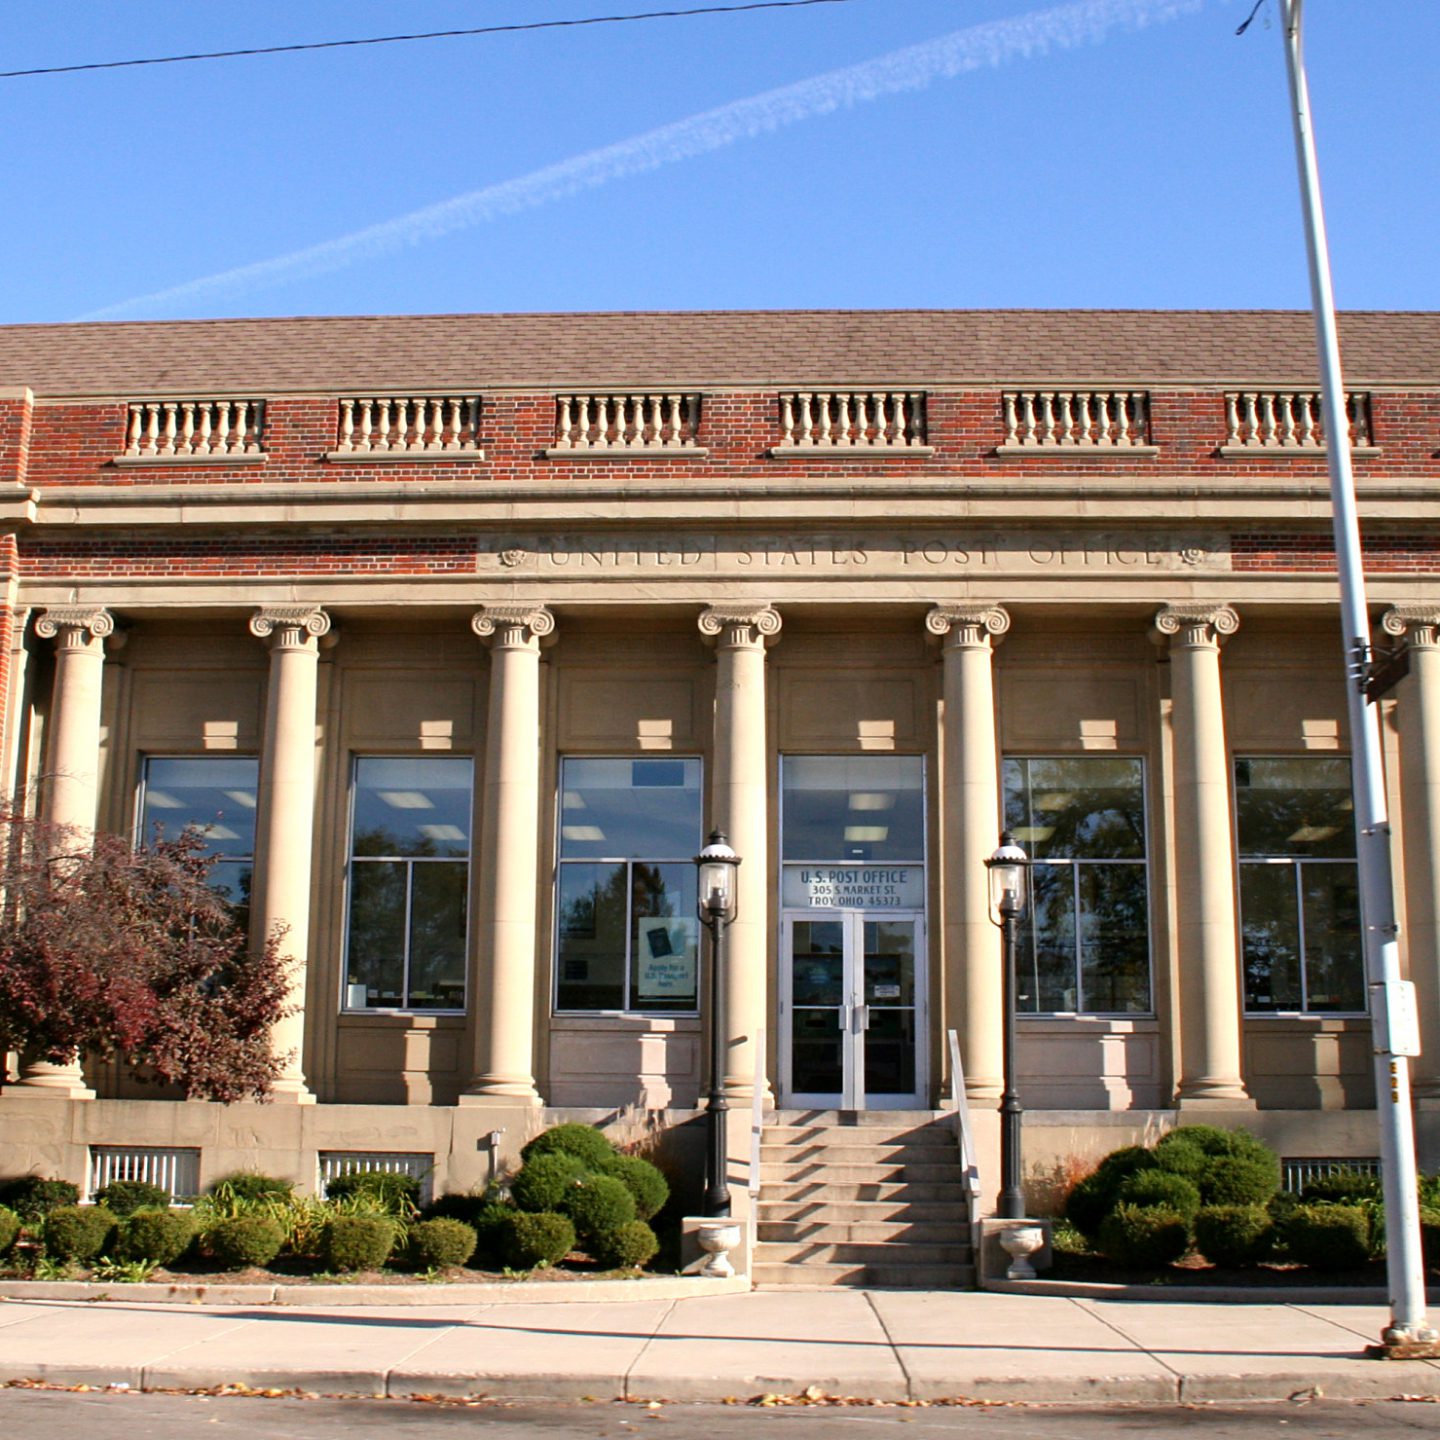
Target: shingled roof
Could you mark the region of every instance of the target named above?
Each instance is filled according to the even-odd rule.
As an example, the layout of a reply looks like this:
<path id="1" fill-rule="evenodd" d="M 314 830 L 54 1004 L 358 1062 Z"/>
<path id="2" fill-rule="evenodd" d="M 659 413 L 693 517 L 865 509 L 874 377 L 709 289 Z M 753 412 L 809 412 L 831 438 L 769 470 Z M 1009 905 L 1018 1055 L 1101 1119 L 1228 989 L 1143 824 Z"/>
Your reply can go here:
<path id="1" fill-rule="evenodd" d="M 1315 337 L 1308 312 L 1090 311 L 916 311 L 707 312 L 325 317 L 92 324 L 0 326 L 0 387 L 27 385 L 39 396 L 295 392 L 589 386 L 795 386 L 833 384 L 1125 383 L 1130 384 L 1316 384 Z M 1356 312 L 1340 321 L 1347 381 L 1354 386 L 1440 384 L 1440 314 Z"/>

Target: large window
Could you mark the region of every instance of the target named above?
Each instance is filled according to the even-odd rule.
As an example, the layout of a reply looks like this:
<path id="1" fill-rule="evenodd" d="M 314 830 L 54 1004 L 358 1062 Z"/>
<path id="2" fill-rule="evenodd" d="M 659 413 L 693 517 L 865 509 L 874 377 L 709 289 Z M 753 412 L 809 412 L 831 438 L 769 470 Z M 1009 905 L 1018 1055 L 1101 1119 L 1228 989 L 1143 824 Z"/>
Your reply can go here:
<path id="1" fill-rule="evenodd" d="M 1151 1011 L 1149 932 L 1143 763 L 1137 758 L 1087 757 L 1005 759 L 1003 768 L 1005 823 L 1032 858 L 1032 904 L 1023 922 L 1018 1008 L 1034 1013 L 1135 1014 Z"/>
<path id="2" fill-rule="evenodd" d="M 1241 919 L 1246 1009 L 1253 1012 L 1364 1012 L 1365 998 L 1350 767 L 1344 756 L 1238 758 L 1235 764 Z"/>
<path id="3" fill-rule="evenodd" d="M 143 768 L 138 843 L 148 844 L 156 839 L 175 840 L 188 828 L 203 835 L 205 853 L 218 857 L 210 872 L 211 883 L 235 908 L 242 923 L 248 916 L 251 893 L 257 795 L 258 761 L 252 757 L 222 756 L 148 757 Z"/>
<path id="4" fill-rule="evenodd" d="M 698 999 L 698 928 L 694 856 L 702 844 L 701 764 L 698 759 L 567 758 L 562 763 L 556 933 L 556 1007 L 561 1011 L 694 1012 Z"/>
<path id="5" fill-rule="evenodd" d="M 891 863 L 903 861 L 918 865 L 924 862 L 924 761 L 920 756 L 785 756 L 782 768 L 782 849 L 785 862 L 811 861 Z"/>
<path id="6" fill-rule="evenodd" d="M 407 758 L 357 757 L 353 771 L 346 985 L 346 1006 L 351 1009 L 462 1010 L 465 1004 L 467 899 L 473 782 L 471 760 L 457 757 Z"/>

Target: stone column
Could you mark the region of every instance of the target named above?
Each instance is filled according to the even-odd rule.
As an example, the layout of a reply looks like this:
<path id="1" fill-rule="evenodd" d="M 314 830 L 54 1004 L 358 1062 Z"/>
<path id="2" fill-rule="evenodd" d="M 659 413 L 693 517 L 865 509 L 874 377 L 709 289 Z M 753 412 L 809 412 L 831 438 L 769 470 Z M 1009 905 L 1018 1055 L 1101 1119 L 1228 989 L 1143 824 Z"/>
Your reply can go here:
<path id="1" fill-rule="evenodd" d="M 102 684 L 105 638 L 114 632 L 114 618 L 103 607 L 77 606 L 49 607 L 36 619 L 36 634 L 55 641 L 56 658 L 40 813 L 45 824 L 67 833 L 55 839 L 58 852 L 84 850 L 90 843 L 97 817 Z M 80 1099 L 95 1098 L 84 1082 L 80 1057 L 63 1064 L 31 1059 L 22 1064 L 20 1085 Z"/>
<path id="2" fill-rule="evenodd" d="M 1230 763 L 1224 728 L 1219 656 L 1221 641 L 1239 628 L 1238 615 L 1228 606 L 1203 602 L 1167 606 L 1158 612 L 1154 627 L 1170 642 L 1175 771 L 1176 884 L 1178 927 L 1178 976 L 1181 1070 L 1177 1099 L 1183 1104 L 1212 1103 L 1231 1108 L 1252 1106 L 1242 1078 L 1240 969 Z"/>
<path id="3" fill-rule="evenodd" d="M 925 618 L 928 631 L 943 638 L 944 719 L 941 784 L 944 942 L 943 971 L 947 1024 L 958 1031 L 967 1097 L 992 1101 L 1000 1096 L 1003 1053 L 1003 981 L 1001 936 L 989 913 L 989 878 L 984 862 L 998 844 L 1002 820 L 993 675 L 993 648 L 1010 628 L 1010 615 L 999 606 L 938 604 Z"/>
<path id="4" fill-rule="evenodd" d="M 1412 1086 L 1415 1096 L 1432 1102 L 1440 1099 L 1440 604 L 1394 606 L 1382 617 L 1383 630 L 1407 643 L 1411 672 L 1397 689 L 1404 866 L 1405 926 L 1408 973 L 1416 988 L 1421 1030 L 1422 1054 L 1414 1063 Z"/>
<path id="5" fill-rule="evenodd" d="M 500 1097 L 537 1106 L 540 1102 L 534 1082 L 534 1054 L 540 782 L 540 640 L 555 630 L 554 616 L 542 606 L 486 606 L 472 616 L 472 630 L 490 645 L 491 655 L 481 820 L 476 858 L 481 868 L 477 932 L 479 975 L 472 975 L 472 1013 L 476 1016 L 474 1070 L 466 1095 Z"/>
<path id="6" fill-rule="evenodd" d="M 260 769 L 250 922 L 252 947 L 260 948 L 278 927 L 284 930 L 280 948 L 290 961 L 290 1003 L 295 1012 L 278 1022 L 271 1037 L 274 1049 L 288 1058 L 271 1091 L 276 1101 L 306 1104 L 315 1103 L 304 1074 L 305 1006 L 316 780 L 316 710 L 319 639 L 330 631 L 330 617 L 315 605 L 278 605 L 257 609 L 249 623 L 251 633 L 269 643 L 270 663 L 264 736 Z"/>
<path id="7" fill-rule="evenodd" d="M 768 793 L 769 755 L 766 730 L 765 647 L 781 632 L 781 615 L 770 605 L 738 604 L 710 606 L 697 619 L 702 636 L 713 639 L 718 653 L 711 785 L 712 805 L 711 826 L 722 830 L 742 860 L 737 873 L 737 915 L 726 936 L 725 1014 L 727 1027 L 724 1082 L 727 1098 L 750 1103 L 755 1089 L 755 1042 L 766 1022 L 769 939 Z"/>

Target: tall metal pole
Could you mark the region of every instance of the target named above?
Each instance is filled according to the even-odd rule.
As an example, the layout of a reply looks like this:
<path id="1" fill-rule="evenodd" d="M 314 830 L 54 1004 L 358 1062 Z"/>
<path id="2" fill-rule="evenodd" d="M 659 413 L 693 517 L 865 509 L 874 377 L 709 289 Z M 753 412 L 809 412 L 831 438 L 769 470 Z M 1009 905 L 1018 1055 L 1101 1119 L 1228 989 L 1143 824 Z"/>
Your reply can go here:
<path id="1" fill-rule="evenodd" d="M 725 1042 L 723 961 L 725 920 L 722 908 L 711 902 L 707 907 L 708 917 L 707 923 L 711 936 L 711 983 L 710 988 L 711 1050 L 710 1081 L 707 1103 L 707 1156 L 704 1213 L 707 1218 L 725 1218 L 731 1215 L 731 1202 L 727 1179 L 726 1132 L 726 1114 L 729 1105 L 724 1092 L 724 1046 Z"/>
<path id="2" fill-rule="evenodd" d="M 1000 1105 L 1001 1125 L 1001 1170 L 1002 1186 L 998 1199 L 999 1217 L 1006 1220 L 1023 1218 L 1027 1215 L 1022 1176 L 1022 1108 L 1016 1086 L 1018 907 L 1007 903 L 1002 909 L 1002 939 L 1004 974 L 1004 1026 L 1003 1085 Z"/>
<path id="3" fill-rule="evenodd" d="M 1427 1323 L 1416 1182 L 1414 1135 L 1407 1055 L 1416 1052 L 1403 1017 L 1409 1013 L 1399 967 L 1390 849 L 1377 714 L 1363 692 L 1370 653 L 1370 630 L 1331 277 L 1303 57 L 1301 0 L 1280 0 L 1320 369 L 1346 663 L 1348 712 L 1351 736 L 1359 888 L 1365 961 L 1375 1038 L 1376 1100 L 1380 1126 L 1391 1319 L 1382 1334 L 1382 1348 L 1389 1354 L 1436 1353 L 1437 1334 Z"/>

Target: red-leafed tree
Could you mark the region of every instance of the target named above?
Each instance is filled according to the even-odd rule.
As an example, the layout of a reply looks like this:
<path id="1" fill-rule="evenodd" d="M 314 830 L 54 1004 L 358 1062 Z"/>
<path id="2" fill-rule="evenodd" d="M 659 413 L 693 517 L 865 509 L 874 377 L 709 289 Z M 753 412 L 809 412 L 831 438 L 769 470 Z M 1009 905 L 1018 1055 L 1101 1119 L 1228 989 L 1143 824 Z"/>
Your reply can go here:
<path id="1" fill-rule="evenodd" d="M 271 1052 L 270 1028 L 287 1013 L 288 981 L 279 932 L 253 951 L 235 910 L 207 883 L 211 862 L 198 832 L 136 848 L 117 836 L 76 837 L 0 811 L 0 1049 L 63 1064 L 78 1055 L 117 1057 L 142 1079 L 181 1086 L 188 1097 L 225 1101 L 265 1097 L 283 1062 Z"/>

